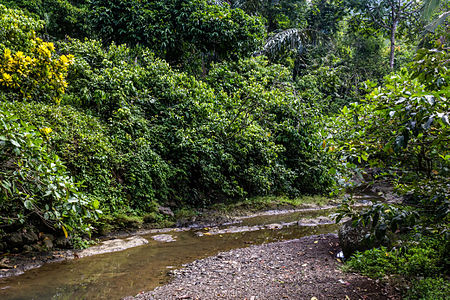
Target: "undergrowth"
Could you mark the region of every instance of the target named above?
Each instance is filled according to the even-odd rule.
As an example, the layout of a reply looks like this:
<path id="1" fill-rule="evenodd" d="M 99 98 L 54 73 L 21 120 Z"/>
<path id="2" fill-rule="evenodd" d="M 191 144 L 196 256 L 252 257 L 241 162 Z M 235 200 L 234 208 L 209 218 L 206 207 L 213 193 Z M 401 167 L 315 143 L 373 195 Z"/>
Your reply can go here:
<path id="1" fill-rule="evenodd" d="M 414 236 L 408 235 L 405 240 L 410 240 L 400 247 L 389 249 L 385 247 L 376 248 L 361 252 L 356 252 L 346 263 L 344 267 L 344 271 L 356 271 L 369 277 L 378 279 L 387 278 L 391 275 L 399 275 L 405 280 L 406 284 L 404 291 L 405 299 L 449 299 L 450 292 L 449 271 L 449 241 L 442 236 L 420 237 L 418 241 L 413 241 Z"/>

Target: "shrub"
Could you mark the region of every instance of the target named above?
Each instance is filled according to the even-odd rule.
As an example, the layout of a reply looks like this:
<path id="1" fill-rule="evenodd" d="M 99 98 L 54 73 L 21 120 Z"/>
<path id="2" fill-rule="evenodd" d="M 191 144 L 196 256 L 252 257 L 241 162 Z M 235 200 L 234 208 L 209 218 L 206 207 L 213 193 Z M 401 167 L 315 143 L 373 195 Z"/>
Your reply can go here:
<path id="1" fill-rule="evenodd" d="M 36 32 L 43 28 L 43 22 L 36 20 L 30 16 L 26 16 L 21 10 L 11 9 L 0 4 L 0 26 L 2 29 L 0 32 L 0 51 L 3 52 L 7 48 L 14 52 L 17 51 L 22 51 L 28 54 L 30 50 L 34 48 L 36 39 Z"/>
<path id="2" fill-rule="evenodd" d="M 396 249 L 388 249 L 384 247 L 377 248 L 354 254 L 346 263 L 344 268 L 356 271 L 373 278 L 381 278 L 393 274 L 398 274 L 404 277 L 411 288 L 406 292 L 406 299 L 446 299 L 442 295 L 448 295 L 448 291 L 450 286 L 448 279 L 444 279 L 448 274 L 449 267 L 448 256 L 449 242 L 445 237 L 433 235 L 420 237 L 417 242 L 411 241 L 417 238 L 412 235 L 402 236 L 404 240 L 408 241 Z"/>
<path id="3" fill-rule="evenodd" d="M 246 15 L 241 9 L 231 9 L 227 6 L 211 5 L 207 0 L 194 0 L 188 1 L 172 0 L 168 1 L 106 0 L 92 0 L 89 4 L 89 14 L 88 21 L 94 33 L 106 44 L 113 42 L 124 43 L 134 46 L 138 44 L 143 45 L 153 50 L 159 55 L 175 65 L 183 62 L 179 59 L 184 56 L 192 58 L 196 55 L 184 55 L 189 53 L 201 52 L 199 59 L 203 62 L 204 69 L 212 61 L 242 55 L 247 55 L 255 51 L 262 41 L 265 31 L 262 21 L 259 17 Z M 187 66 L 194 62 L 186 61 Z"/>
<path id="4" fill-rule="evenodd" d="M 0 139 L 0 208 L 2 217 L 0 221 L 3 227 L 12 228 L 24 223 L 36 223 L 55 229 L 62 229 L 67 237 L 68 231 L 80 232 L 91 232 L 90 221 L 95 218 L 99 207 L 98 201 L 92 201 L 79 192 L 78 185 L 70 175 L 67 169 L 58 156 L 49 150 L 49 142 L 52 130 L 49 126 L 38 128 L 22 120 L 16 115 L 10 112 L 2 105 L 0 109 L 0 118 L 3 130 Z"/>
<path id="5" fill-rule="evenodd" d="M 438 277 L 439 278 L 424 278 L 414 283 L 410 289 L 406 294 L 404 299 L 419 299 L 424 300 L 428 299 L 439 300 L 445 300 L 449 298 L 450 292 L 450 283 L 446 279 Z"/>
<path id="6" fill-rule="evenodd" d="M 167 63 L 158 59 L 144 49 L 131 50 L 123 46 L 112 45 L 105 51 L 98 42 L 70 40 L 59 45 L 63 53 L 74 53 L 75 59 L 68 76 L 70 86 L 64 102 L 89 111 L 108 123 L 108 130 L 115 146 L 121 154 L 121 160 L 117 175 L 125 181 L 134 198 L 139 196 L 138 207 L 150 209 L 153 199 L 164 202 L 172 199 L 197 205 L 220 201 L 229 198 L 235 199 L 248 195 L 258 195 L 276 193 L 287 193 L 291 194 L 323 192 L 332 182 L 320 163 L 325 157 L 321 151 L 314 110 L 308 107 L 309 112 L 299 116 L 298 111 L 306 111 L 306 106 L 295 97 L 295 90 L 284 81 L 289 79 L 289 72 L 281 66 L 268 67 L 267 62 L 261 59 L 244 60 L 234 64 L 225 64 L 214 66 L 205 83 L 183 73 L 174 71 Z M 135 51 L 140 51 L 139 59 L 135 57 Z M 288 153 L 286 160 L 281 157 L 284 152 Z"/>
<path id="7" fill-rule="evenodd" d="M 63 0 L 0 0 L 0 3 L 10 8 L 17 9 L 21 9 L 29 15 L 41 20 L 41 23 L 46 34 L 53 36 L 51 37 L 63 38 L 67 36 L 81 38 L 86 36 L 88 32 L 85 20 L 87 13 L 86 1 L 82 0 L 75 1 Z"/>
<path id="8" fill-rule="evenodd" d="M 24 98 L 45 101 L 52 101 L 59 103 L 67 85 L 65 78 L 67 71 L 73 57 L 69 55 L 58 56 L 54 54 L 55 50 L 54 45 L 36 37 L 35 29 L 40 29 L 39 22 L 25 16 L 19 11 L 7 9 L 0 4 L 0 22 L 8 22 L 5 32 L 4 43 L 0 45 L 0 89 L 5 92 L 9 93 L 12 98 Z"/>

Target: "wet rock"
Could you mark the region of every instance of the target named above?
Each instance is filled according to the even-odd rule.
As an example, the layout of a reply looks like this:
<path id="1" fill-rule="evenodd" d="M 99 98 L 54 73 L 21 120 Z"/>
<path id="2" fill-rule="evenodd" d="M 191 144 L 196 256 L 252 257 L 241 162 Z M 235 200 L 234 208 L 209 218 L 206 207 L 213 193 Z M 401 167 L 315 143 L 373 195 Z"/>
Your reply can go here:
<path id="1" fill-rule="evenodd" d="M 171 216 L 169 217 L 174 217 L 174 213 L 172 211 L 169 207 L 162 207 L 162 206 L 158 208 L 158 211 L 163 214 L 166 215 Z"/>
<path id="2" fill-rule="evenodd" d="M 16 233 L 12 233 L 9 238 L 9 242 L 12 247 L 19 247 L 23 245 L 23 237 L 21 233 L 17 232 Z"/>
<path id="3" fill-rule="evenodd" d="M 162 234 L 153 236 L 152 237 L 155 241 L 164 242 L 175 242 L 176 240 L 172 235 L 166 234 Z"/>
<path id="4" fill-rule="evenodd" d="M 82 257 L 90 256 L 98 254 L 114 252 L 121 251 L 126 249 L 143 245 L 149 243 L 146 239 L 139 236 L 134 236 L 124 239 L 118 239 L 108 240 L 103 242 L 98 245 L 89 248 L 79 252 L 77 255 L 81 258 Z"/>
<path id="5" fill-rule="evenodd" d="M 260 226 L 254 225 L 256 226 L 230 226 L 226 228 L 220 228 L 214 227 L 216 228 L 212 228 L 207 232 L 206 232 L 199 234 L 197 233 L 198 236 L 209 235 L 227 234 L 232 233 L 256 231 L 260 230 L 264 228 L 264 226 Z M 278 225 L 282 226 L 279 224 L 278 224 Z"/>
<path id="6" fill-rule="evenodd" d="M 350 257 L 354 252 L 359 251 L 364 251 L 381 245 L 375 241 L 371 241 L 365 237 L 370 233 L 370 226 L 363 226 L 362 224 L 356 225 L 354 228 L 352 225 L 352 220 L 349 220 L 342 225 L 339 229 L 338 235 L 340 243 L 343 253 L 346 258 Z"/>
<path id="7" fill-rule="evenodd" d="M 70 248 L 72 246 L 70 240 L 68 238 L 62 237 L 58 237 L 54 242 L 55 246 L 58 248 L 67 249 L 65 248 Z"/>
<path id="8" fill-rule="evenodd" d="M 38 237 L 36 233 L 33 230 L 29 229 L 25 231 L 24 230 L 23 235 L 22 233 L 24 243 L 28 244 L 32 244 L 38 241 Z"/>

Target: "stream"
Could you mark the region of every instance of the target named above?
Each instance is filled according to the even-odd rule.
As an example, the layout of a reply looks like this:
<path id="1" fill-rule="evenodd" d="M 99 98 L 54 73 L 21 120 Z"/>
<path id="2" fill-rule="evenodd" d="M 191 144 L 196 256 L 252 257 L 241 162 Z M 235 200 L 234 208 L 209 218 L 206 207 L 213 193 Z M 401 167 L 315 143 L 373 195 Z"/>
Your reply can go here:
<path id="1" fill-rule="evenodd" d="M 238 223 L 220 227 L 184 230 L 175 229 L 164 233 L 148 233 L 140 236 L 148 241 L 147 244 L 122 251 L 91 256 L 55 263 L 46 264 L 39 268 L 30 270 L 19 276 L 0 279 L 0 299 L 6 300 L 11 299 L 119 299 L 126 296 L 135 295 L 142 291 L 151 290 L 160 285 L 167 283 L 170 278 L 170 271 L 193 261 L 217 254 L 218 252 L 265 243 L 299 238 L 304 236 L 329 233 L 337 230 L 337 225 L 326 221 L 326 217 L 332 212 L 332 209 L 291 211 L 283 213 L 275 212 L 257 216 L 241 218 Z M 170 237 L 176 241 L 166 242 L 154 240 L 154 236 Z"/>

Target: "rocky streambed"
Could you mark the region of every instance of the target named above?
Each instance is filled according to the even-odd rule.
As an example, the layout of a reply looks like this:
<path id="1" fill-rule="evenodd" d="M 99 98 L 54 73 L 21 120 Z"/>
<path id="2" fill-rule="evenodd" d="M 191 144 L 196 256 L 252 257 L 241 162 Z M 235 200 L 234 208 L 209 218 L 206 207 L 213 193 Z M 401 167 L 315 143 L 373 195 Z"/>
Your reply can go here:
<path id="1" fill-rule="evenodd" d="M 173 271 L 174 278 L 169 284 L 159 287 L 152 291 L 141 293 L 133 297 L 127 297 L 126 300 L 171 299 L 304 299 L 308 300 L 315 299 L 399 299 L 400 295 L 395 290 L 384 284 L 356 274 L 342 272 L 340 268 L 341 262 L 335 255 L 340 251 L 337 235 L 333 234 L 321 234 L 288 241 L 271 243 L 223 252 L 217 255 L 188 264 L 185 268 Z"/>

